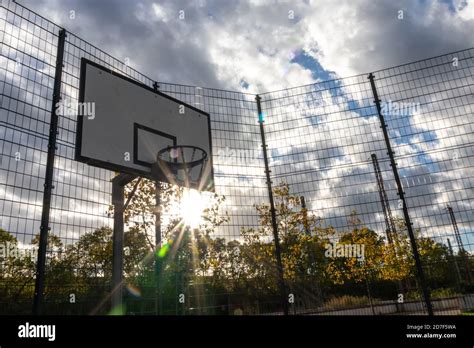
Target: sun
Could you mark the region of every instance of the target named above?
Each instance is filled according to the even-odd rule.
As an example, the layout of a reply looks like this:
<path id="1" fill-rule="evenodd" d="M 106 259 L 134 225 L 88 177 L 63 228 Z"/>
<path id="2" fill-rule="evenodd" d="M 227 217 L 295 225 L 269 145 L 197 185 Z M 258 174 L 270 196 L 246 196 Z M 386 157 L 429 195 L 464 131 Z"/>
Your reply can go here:
<path id="1" fill-rule="evenodd" d="M 188 226 L 193 229 L 199 227 L 203 222 L 203 213 L 208 203 L 206 197 L 196 190 L 190 189 L 184 191 L 179 207 L 180 213 L 183 219 L 184 224 Z"/>

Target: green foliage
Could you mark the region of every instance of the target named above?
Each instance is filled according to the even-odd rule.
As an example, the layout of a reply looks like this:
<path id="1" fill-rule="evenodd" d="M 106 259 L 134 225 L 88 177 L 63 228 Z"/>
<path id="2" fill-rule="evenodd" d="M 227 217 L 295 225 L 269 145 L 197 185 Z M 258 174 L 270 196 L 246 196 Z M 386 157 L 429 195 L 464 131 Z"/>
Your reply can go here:
<path id="1" fill-rule="evenodd" d="M 366 296 L 360 296 L 345 295 L 338 297 L 332 297 L 324 303 L 324 308 L 330 310 L 335 309 L 350 308 L 366 306 L 370 305 L 370 299 Z M 372 304 L 378 301 L 373 299 L 372 299 Z"/>
<path id="2" fill-rule="evenodd" d="M 459 295 L 459 293 L 455 290 L 451 288 L 438 288 L 440 289 L 436 289 L 432 290 L 431 295 L 432 298 L 438 298 L 453 297 Z"/>
<path id="3" fill-rule="evenodd" d="M 333 258 L 328 261 L 327 270 L 332 280 L 337 284 L 343 284 L 348 281 L 361 282 L 367 280 L 379 279 L 381 275 L 384 242 L 382 238 L 376 233 L 366 227 L 360 227 L 360 220 L 354 227 L 352 231 L 342 235 L 339 240 L 339 245 L 359 245 L 364 247 L 364 258 L 362 261 L 355 257 L 339 258 Z"/>
<path id="4" fill-rule="evenodd" d="M 266 203 L 255 206 L 259 219 L 258 228 L 241 228 L 241 237 L 237 241 L 214 237 L 215 230 L 230 220 L 222 210 L 226 197 L 215 195 L 210 198 L 210 205 L 203 213 L 203 221 L 197 229 L 191 229 L 184 225 L 182 216 L 173 207 L 183 193 L 182 189 L 163 184 L 161 188 L 161 210 L 168 218 L 162 221 L 162 244 L 156 248 L 154 239 L 155 207 L 154 182 L 142 179 L 125 212 L 125 218 L 128 228 L 124 235 L 124 284 L 126 288 L 137 289 L 137 296 L 133 301 L 155 300 L 158 286 L 163 297 L 173 304 L 167 309 L 174 314 L 177 294 L 185 293 L 188 302 L 183 308 L 204 306 L 200 301 L 191 303 L 188 296 L 199 294 L 209 296 L 220 293 L 235 296 L 250 308 L 259 307 L 254 303 L 275 302 L 279 292 L 275 256 L 275 249 L 270 207 Z M 325 300 L 327 309 L 365 305 L 369 304 L 369 297 L 362 295 L 371 287 L 375 289 L 388 282 L 414 282 L 416 272 L 411 247 L 402 219 L 397 219 L 397 231 L 392 244 L 385 241 L 383 235 L 366 227 L 354 211 L 350 214 L 348 230 L 336 232 L 332 226 L 325 226 L 323 219 L 301 207 L 300 197 L 291 194 L 289 185 L 282 183 L 273 189 L 285 282 L 289 290 L 320 305 L 324 302 L 324 293 L 341 293 Z M 67 305 L 70 293 L 74 293 L 78 302 L 89 304 L 76 311 L 84 313 L 106 313 L 112 274 L 112 231 L 108 226 L 84 234 L 73 244 L 65 246 L 57 235 L 50 234 L 48 240 L 48 260 L 46 272 L 46 301 L 56 302 L 59 307 L 50 308 L 54 312 Z M 0 257 L 0 283 L 0 297 L 4 303 L 32 298 L 36 260 L 27 257 L 20 259 L 14 257 L 4 258 Z M 449 288 L 453 270 L 449 249 L 416 231 L 417 244 L 429 283 L 447 288 L 432 292 L 433 296 L 448 296 L 455 294 Z M 342 244 L 361 244 L 366 248 L 363 261 L 353 257 L 325 257 L 326 245 L 332 241 Z M 0 242 L 18 244 L 16 238 L 6 231 L 0 229 Z M 134 186 L 133 182 L 126 187 L 127 199 Z M 376 294 L 378 298 L 393 298 L 393 295 Z M 132 292 L 126 292 L 127 301 L 132 301 Z M 35 236 L 31 244 L 38 245 L 39 236 Z M 414 291 L 405 297 L 418 296 Z M 145 313 L 154 313 L 154 309 L 148 309 Z M 216 303 L 220 301 L 216 296 L 212 301 Z"/>
<path id="5" fill-rule="evenodd" d="M 22 313 L 24 310 L 24 303 L 28 304 L 33 295 L 33 291 L 35 268 L 35 261 L 29 253 L 23 258 L 15 257 L 11 255 L 0 256 L 0 301 L 4 302 L 3 306 L 7 308 L 14 313 Z M 0 245 L 7 246 L 7 243 L 14 247 L 18 247 L 18 242 L 16 238 L 7 231 L 0 229 Z"/>

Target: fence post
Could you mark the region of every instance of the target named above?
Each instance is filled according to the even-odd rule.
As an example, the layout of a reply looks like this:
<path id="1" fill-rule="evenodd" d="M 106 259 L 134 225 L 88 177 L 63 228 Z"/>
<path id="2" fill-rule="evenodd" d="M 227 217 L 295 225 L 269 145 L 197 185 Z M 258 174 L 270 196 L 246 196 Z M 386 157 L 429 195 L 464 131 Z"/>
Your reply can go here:
<path id="1" fill-rule="evenodd" d="M 450 240 L 451 239 L 447 238 L 448 247 L 451 260 L 454 265 L 454 266 L 456 273 L 456 277 L 458 289 L 461 289 L 462 283 L 462 278 L 460 272 L 459 267 L 454 255 Z"/>
<path id="2" fill-rule="evenodd" d="M 161 246 L 161 183 L 157 181 L 155 183 L 155 245 L 154 262 L 156 282 L 155 285 L 155 315 L 163 314 L 163 301 L 162 297 L 161 274 L 161 265 L 160 260 L 158 254 L 160 250 Z"/>
<path id="3" fill-rule="evenodd" d="M 284 280 L 284 271 L 281 256 L 281 251 L 276 218 L 276 212 L 274 202 L 272 187 L 272 182 L 270 178 L 270 171 L 269 167 L 266 143 L 263 122 L 264 124 L 264 119 L 261 108 L 261 98 L 257 94 L 256 98 L 258 114 L 264 159 L 266 180 L 269 198 L 272 227 L 273 232 L 277 265 L 279 288 L 281 295 L 284 315 L 288 315 L 289 311 L 288 304 L 285 281 Z"/>
<path id="4" fill-rule="evenodd" d="M 161 283 L 160 279 L 161 269 L 158 253 L 161 247 L 161 184 L 159 181 L 155 181 L 155 243 L 155 247 L 154 262 L 156 282 L 155 285 L 155 315 L 163 314 L 163 300 Z M 158 92 L 159 88 L 159 84 L 155 81 L 153 84 L 153 89 Z"/>
<path id="5" fill-rule="evenodd" d="M 448 204 L 447 209 L 449 213 L 455 236 L 458 246 L 458 253 L 462 258 L 464 264 L 465 272 L 465 273 L 467 277 L 467 283 L 471 285 L 472 279 L 472 277 L 470 267 L 470 262 L 463 244 L 462 240 L 457 223 L 452 207 Z"/>
<path id="6" fill-rule="evenodd" d="M 58 39 L 53 95 L 51 110 L 50 126 L 49 133 L 47 159 L 43 198 L 42 212 L 38 252 L 36 271 L 33 307 L 32 311 L 34 315 L 40 314 L 43 296 L 48 234 L 50 229 L 49 226 L 49 220 L 53 185 L 54 165 L 59 118 L 56 111 L 57 105 L 61 100 L 61 84 L 63 65 L 63 59 L 66 33 L 66 29 L 60 29 Z"/>
<path id="7" fill-rule="evenodd" d="M 397 187 L 398 195 L 402 203 L 404 218 L 410 240 L 416 267 L 418 279 L 421 287 L 428 314 L 428 315 L 433 316 L 433 311 L 429 293 L 426 284 L 425 277 L 417 246 L 415 237 L 413 231 L 412 225 L 407 206 L 402 185 L 400 179 L 397 168 L 397 164 L 394 158 L 394 153 L 392 150 L 386 124 L 381 108 L 380 102 L 374 80 L 374 76 L 371 72 L 368 77 L 370 81 L 375 103 L 382 129 L 387 150 Z"/>

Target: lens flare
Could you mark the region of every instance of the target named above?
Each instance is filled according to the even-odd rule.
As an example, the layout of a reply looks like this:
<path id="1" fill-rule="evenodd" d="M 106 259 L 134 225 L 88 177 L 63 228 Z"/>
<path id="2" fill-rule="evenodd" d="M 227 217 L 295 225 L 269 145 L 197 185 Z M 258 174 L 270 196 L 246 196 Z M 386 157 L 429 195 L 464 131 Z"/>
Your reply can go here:
<path id="1" fill-rule="evenodd" d="M 156 254 L 159 258 L 163 258 L 166 256 L 170 249 L 172 244 L 173 244 L 173 240 L 169 239 L 168 242 L 163 245 L 156 253 Z"/>
<path id="2" fill-rule="evenodd" d="M 132 296 L 137 297 L 141 297 L 141 292 L 139 288 L 134 286 L 130 284 L 129 283 L 126 287 L 127 290 Z"/>
<path id="3" fill-rule="evenodd" d="M 109 315 L 125 315 L 126 313 L 126 308 L 124 304 L 114 307 L 108 314 Z"/>
<path id="4" fill-rule="evenodd" d="M 168 252 L 170 248 L 169 244 L 166 244 L 162 246 L 158 252 L 157 255 L 160 258 L 164 258 Z"/>
<path id="5" fill-rule="evenodd" d="M 192 228 L 197 228 L 203 221 L 202 215 L 205 208 L 206 204 L 204 197 L 198 191 L 194 190 L 188 190 L 184 192 L 181 202 L 180 208 L 184 223 L 188 226 Z"/>
<path id="6" fill-rule="evenodd" d="M 178 149 L 171 149 L 170 152 L 170 157 L 174 159 L 177 159 L 179 157 L 179 153 Z"/>

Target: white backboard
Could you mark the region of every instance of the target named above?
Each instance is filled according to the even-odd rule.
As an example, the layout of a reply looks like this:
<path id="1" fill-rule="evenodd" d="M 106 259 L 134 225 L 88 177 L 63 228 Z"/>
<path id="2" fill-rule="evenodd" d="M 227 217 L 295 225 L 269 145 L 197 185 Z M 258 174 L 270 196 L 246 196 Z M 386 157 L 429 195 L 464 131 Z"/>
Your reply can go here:
<path id="1" fill-rule="evenodd" d="M 210 191 L 214 190 L 212 159 L 211 130 L 209 114 L 194 107 L 155 90 L 154 89 L 83 58 L 81 64 L 81 73 L 79 97 L 79 103 L 89 110 L 95 110 L 94 115 L 88 114 L 78 115 L 76 142 L 76 160 L 95 166 L 121 172 L 134 174 L 150 178 L 151 166 L 156 160 L 157 152 L 169 146 L 178 145 L 196 146 L 206 151 L 208 160 L 204 164 L 201 183 L 191 183 L 191 187 Z M 166 182 L 174 181 L 164 176 L 158 180 Z"/>

